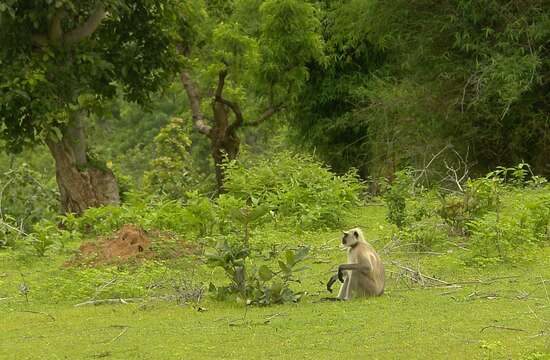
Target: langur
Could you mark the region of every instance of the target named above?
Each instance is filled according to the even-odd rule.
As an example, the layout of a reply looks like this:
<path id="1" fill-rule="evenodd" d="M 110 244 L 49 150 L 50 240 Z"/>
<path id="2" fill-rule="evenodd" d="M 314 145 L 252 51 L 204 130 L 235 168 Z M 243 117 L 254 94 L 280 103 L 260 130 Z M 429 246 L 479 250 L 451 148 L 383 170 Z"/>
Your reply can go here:
<path id="1" fill-rule="evenodd" d="M 332 292 L 332 287 L 337 279 L 343 282 L 336 300 L 348 300 L 354 297 L 360 297 L 379 296 L 383 294 L 384 290 L 385 278 L 384 267 L 379 256 L 372 246 L 364 240 L 364 237 L 360 228 L 355 228 L 345 232 L 342 239 L 342 245 L 347 248 L 347 263 L 339 265 L 337 273 L 331 277 L 327 284 L 327 290 Z"/>

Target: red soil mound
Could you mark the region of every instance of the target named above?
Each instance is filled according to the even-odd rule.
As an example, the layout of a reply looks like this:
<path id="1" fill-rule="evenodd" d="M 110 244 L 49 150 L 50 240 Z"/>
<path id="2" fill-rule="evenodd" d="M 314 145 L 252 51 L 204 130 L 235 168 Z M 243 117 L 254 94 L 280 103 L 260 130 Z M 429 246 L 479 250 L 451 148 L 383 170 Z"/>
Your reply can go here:
<path id="1" fill-rule="evenodd" d="M 167 233 L 155 231 L 151 234 L 156 246 L 152 246 L 152 241 L 148 236 L 140 227 L 130 224 L 126 224 L 117 232 L 111 236 L 98 238 L 98 241 L 83 243 L 79 248 L 78 254 L 66 263 L 65 266 L 84 265 L 95 265 L 121 263 L 139 259 L 150 258 L 172 258 L 184 255 L 198 254 L 201 250 L 200 246 L 194 244 L 190 244 L 179 240 Z"/>

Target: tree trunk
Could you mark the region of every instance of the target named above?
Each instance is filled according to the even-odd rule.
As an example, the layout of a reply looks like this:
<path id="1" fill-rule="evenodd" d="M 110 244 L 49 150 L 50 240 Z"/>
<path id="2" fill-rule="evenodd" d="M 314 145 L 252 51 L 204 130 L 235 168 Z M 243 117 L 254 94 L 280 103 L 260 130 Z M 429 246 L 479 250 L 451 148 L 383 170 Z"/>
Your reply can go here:
<path id="1" fill-rule="evenodd" d="M 232 160 L 236 159 L 240 148 L 240 140 L 236 134 L 227 133 L 218 134 L 218 138 L 211 139 L 212 147 L 212 155 L 214 160 L 216 177 L 218 191 L 221 193 L 225 192 L 224 186 L 225 178 L 225 173 L 223 167 L 223 163 L 225 159 Z"/>
<path id="2" fill-rule="evenodd" d="M 110 204 L 118 204 L 120 201 L 117 183 L 113 173 L 107 169 L 100 169 L 89 163 L 86 154 L 87 149 L 84 128 L 82 122 L 83 113 L 79 113 L 72 117 L 71 122 L 66 128 L 60 141 L 47 140 L 46 143 L 55 161 L 56 167 L 56 178 L 60 193 L 61 209 L 62 213 L 73 213 L 80 214 L 87 208 Z"/>
<path id="3" fill-rule="evenodd" d="M 224 185 L 225 179 L 225 175 L 223 167 L 223 163 L 225 159 L 232 160 L 236 159 L 240 148 L 240 140 L 234 128 L 229 125 L 229 114 L 224 104 L 217 102 L 213 102 L 213 109 L 215 124 L 209 135 L 212 146 L 212 155 L 214 160 L 216 177 L 218 192 L 221 193 L 225 192 Z"/>

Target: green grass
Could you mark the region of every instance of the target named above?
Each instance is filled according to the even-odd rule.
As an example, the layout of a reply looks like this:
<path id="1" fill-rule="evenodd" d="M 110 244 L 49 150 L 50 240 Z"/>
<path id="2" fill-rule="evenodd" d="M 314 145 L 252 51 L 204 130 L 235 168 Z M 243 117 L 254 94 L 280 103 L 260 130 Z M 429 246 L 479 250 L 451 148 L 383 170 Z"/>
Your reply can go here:
<path id="1" fill-rule="evenodd" d="M 78 272 L 60 266 L 67 256 L 55 256 L 24 263 L 19 261 L 9 252 L 0 253 L 0 298 L 7 298 L 0 301 L 0 359 L 348 359 L 550 359 L 550 283 L 540 281 L 550 279 L 550 248 L 541 249 L 535 261 L 521 265 L 477 269 L 464 266 L 457 252 L 439 256 L 391 252 L 382 256 L 387 264 L 387 288 L 384 297 L 340 303 L 318 302 L 319 298 L 328 295 L 320 281 L 326 282 L 330 269 L 346 256 L 338 250 L 339 233 L 333 231 L 320 234 L 290 234 L 272 231 L 264 241 L 268 243 L 306 243 L 314 246 L 310 269 L 303 274 L 303 287 L 309 294 L 301 303 L 260 308 L 205 299 L 198 304 L 179 305 L 174 302 L 154 300 L 133 304 L 73 307 L 77 303 L 89 299 L 88 281 L 97 280 L 97 274 L 78 277 Z M 382 207 L 368 207 L 349 220 L 350 224 L 362 225 L 377 248 L 383 248 L 383 236 L 388 230 Z M 403 278 L 391 260 L 419 269 L 424 273 L 450 282 L 471 281 L 456 288 L 424 288 Z M 120 289 L 98 296 L 135 295 L 131 286 L 132 271 L 126 271 Z M 196 276 L 204 281 L 223 278 L 221 273 L 199 266 Z M 183 276 L 192 265 L 187 261 L 171 264 L 182 268 L 170 270 L 169 276 Z M 29 303 L 19 294 L 21 272 L 30 288 Z M 64 284 L 63 290 L 51 295 L 58 284 Z M 138 283 L 145 278 L 143 271 L 135 277 Z M 78 283 L 71 288 L 71 279 Z"/>

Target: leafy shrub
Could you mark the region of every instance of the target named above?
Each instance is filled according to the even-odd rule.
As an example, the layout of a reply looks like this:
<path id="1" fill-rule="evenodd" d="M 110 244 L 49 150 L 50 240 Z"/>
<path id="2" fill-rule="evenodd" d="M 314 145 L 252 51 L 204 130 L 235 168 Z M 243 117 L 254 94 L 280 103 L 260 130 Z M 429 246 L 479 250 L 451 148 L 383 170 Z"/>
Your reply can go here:
<path id="1" fill-rule="evenodd" d="M 106 235 L 121 228 L 125 224 L 135 224 L 146 230 L 156 229 L 161 230 L 170 230 L 179 233 L 187 233 L 191 231 L 201 232 L 205 223 L 212 220 L 212 206 L 207 198 L 201 198 L 191 194 L 187 205 L 175 200 L 149 198 L 140 193 L 128 193 L 129 200 L 121 206 L 115 206 L 109 205 L 101 207 L 87 209 L 78 217 L 69 214 L 63 220 L 64 225 L 68 229 L 91 235 Z M 197 225 L 197 217 L 201 217 L 202 225 Z"/>
<path id="2" fill-rule="evenodd" d="M 513 168 L 500 168 L 484 177 L 467 181 L 462 192 L 443 193 L 439 190 L 412 195 L 406 175 L 399 173 L 384 195 L 389 208 L 388 219 L 394 223 L 402 224 L 397 236 L 399 240 L 421 250 L 439 248 L 450 240 L 460 240 L 471 250 L 464 254 L 464 261 L 479 265 L 519 261 L 529 259 L 531 251 L 537 245 L 550 240 L 550 191 L 543 178 L 530 175 L 526 164 L 521 164 Z"/>
<path id="3" fill-rule="evenodd" d="M 187 134 L 190 130 L 188 125 L 181 118 L 172 118 L 168 124 L 160 130 L 159 134 L 155 137 L 154 141 L 156 153 L 156 157 L 151 163 L 152 170 L 146 172 L 144 176 L 144 181 L 146 188 L 150 189 L 159 194 L 165 195 L 171 199 L 181 199 L 185 198 L 187 192 L 199 188 L 206 190 L 205 185 L 204 176 L 198 173 L 190 152 L 191 140 Z"/>
<path id="4" fill-rule="evenodd" d="M 54 178 L 49 178 L 41 172 L 35 171 L 28 163 L 24 163 L 14 168 L 6 170 L 0 174 L 0 221 L 8 223 L 21 231 L 26 233 L 31 231 L 33 224 L 44 218 L 53 218 L 57 211 L 58 198 L 57 189 Z M 0 226 L 0 245 L 15 244 L 13 231 L 9 231 L 7 226 Z"/>
<path id="5" fill-rule="evenodd" d="M 467 223 L 481 217 L 491 211 L 495 211 L 500 205 L 501 198 L 504 193 L 514 188 L 528 186 L 535 187 L 542 186 L 546 182 L 543 177 L 533 176 L 528 165 L 524 163 L 521 163 L 515 167 L 497 167 L 496 170 L 489 173 L 484 177 L 476 179 L 468 179 L 463 193 L 459 192 L 440 196 L 440 204 L 438 208 L 438 213 L 456 232 L 464 234 L 469 228 Z"/>
<path id="6" fill-rule="evenodd" d="M 550 240 L 550 193 L 547 188 L 542 190 L 529 193 L 524 190 L 520 192 L 509 194 L 506 200 L 506 208 L 502 209 L 498 208 L 494 211 L 489 212 L 480 218 L 470 221 L 467 225 L 472 235 L 470 239 L 471 257 L 473 262 L 481 265 L 507 261 L 511 262 L 528 258 L 529 251 L 534 246 Z"/>
<path id="7" fill-rule="evenodd" d="M 395 173 L 395 177 L 391 183 L 384 179 L 382 179 L 382 184 L 383 198 L 386 203 L 388 209 L 387 216 L 387 220 L 391 223 L 396 225 L 401 229 L 406 223 L 407 218 L 406 207 L 406 201 L 410 196 L 411 189 L 413 182 L 412 173 L 410 169 L 405 169 Z"/>
<path id="8" fill-rule="evenodd" d="M 218 223 L 218 215 L 216 206 L 211 200 L 206 197 L 199 194 L 198 191 L 186 193 L 187 202 L 182 215 L 182 219 L 186 226 L 196 232 L 199 237 L 207 236 L 212 234 L 214 230 L 214 226 Z"/>
<path id="9" fill-rule="evenodd" d="M 522 162 L 514 167 L 507 167 L 499 166 L 493 171 L 488 174 L 487 178 L 497 179 L 501 181 L 506 184 L 510 184 L 516 186 L 524 186 L 528 185 L 533 186 L 538 186 L 543 185 L 548 181 L 543 177 L 534 175 L 529 164 Z"/>
<path id="10" fill-rule="evenodd" d="M 483 215 L 489 211 L 494 210 L 497 205 L 499 197 L 499 193 L 503 191 L 502 185 L 499 179 L 485 177 L 467 181 L 464 193 L 458 192 L 447 194 L 440 194 L 439 203 L 437 210 L 438 215 L 459 234 L 466 234 L 467 229 L 466 224 L 470 221 Z"/>
<path id="11" fill-rule="evenodd" d="M 448 238 L 448 229 L 446 225 L 440 221 L 440 219 L 436 217 L 427 217 L 412 223 L 406 227 L 402 228 L 399 232 L 399 237 L 402 242 L 413 245 L 415 249 L 422 251 L 428 251 L 442 245 Z"/>
<path id="12" fill-rule="evenodd" d="M 266 206 L 273 210 L 274 217 L 277 222 L 299 227 L 306 229 L 338 226 L 348 209 L 358 204 L 358 195 L 362 185 L 353 171 L 342 176 L 336 176 L 308 155 L 294 155 L 284 151 L 270 159 L 258 161 L 254 166 L 248 167 L 236 161 L 226 164 L 226 179 L 225 188 L 228 194 L 236 198 L 246 201 L 250 200 Z"/>
<path id="13" fill-rule="evenodd" d="M 25 238 L 26 245 L 32 249 L 32 254 L 40 257 L 45 256 L 49 250 L 61 250 L 65 248 L 65 245 L 71 241 L 77 241 L 81 239 L 81 234 L 77 231 L 64 229 L 59 227 L 58 223 L 52 220 L 44 219 L 33 225 L 33 230 Z"/>
<path id="14" fill-rule="evenodd" d="M 18 227 L 17 220 L 13 217 L 9 215 L 4 215 L 4 219 L 0 218 L 0 248 L 5 247 L 11 247 L 15 246 L 20 238 L 24 237 L 24 235 Z"/>
<path id="15" fill-rule="evenodd" d="M 236 294 L 248 304 L 267 305 L 291 302 L 296 302 L 302 297 L 303 293 L 294 291 L 290 286 L 292 282 L 300 282 L 296 277 L 296 273 L 302 271 L 306 267 L 296 267 L 306 258 L 309 251 L 309 247 L 302 247 L 295 250 L 287 249 L 284 254 L 284 258 L 277 258 L 278 270 L 274 270 L 267 264 L 258 265 L 250 261 L 250 250 L 246 245 L 240 242 L 229 242 L 225 241 L 216 245 L 211 252 L 207 253 L 206 259 L 209 266 L 222 268 L 231 282 L 228 286 L 218 287 L 211 283 L 208 289 L 220 300 Z"/>

